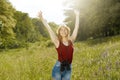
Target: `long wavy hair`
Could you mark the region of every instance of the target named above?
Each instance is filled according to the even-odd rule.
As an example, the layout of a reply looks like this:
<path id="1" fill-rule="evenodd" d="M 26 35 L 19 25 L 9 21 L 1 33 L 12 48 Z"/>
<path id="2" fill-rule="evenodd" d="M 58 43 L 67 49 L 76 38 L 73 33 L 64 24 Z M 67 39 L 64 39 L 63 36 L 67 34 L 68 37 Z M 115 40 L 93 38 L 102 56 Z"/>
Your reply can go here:
<path id="1" fill-rule="evenodd" d="M 69 38 L 70 34 L 70 28 L 68 26 L 64 25 L 60 25 L 57 30 L 57 35 L 60 42 L 62 41 L 62 36 L 60 35 L 60 31 L 63 26 L 67 31 L 68 35 L 67 33 L 67 38 Z"/>

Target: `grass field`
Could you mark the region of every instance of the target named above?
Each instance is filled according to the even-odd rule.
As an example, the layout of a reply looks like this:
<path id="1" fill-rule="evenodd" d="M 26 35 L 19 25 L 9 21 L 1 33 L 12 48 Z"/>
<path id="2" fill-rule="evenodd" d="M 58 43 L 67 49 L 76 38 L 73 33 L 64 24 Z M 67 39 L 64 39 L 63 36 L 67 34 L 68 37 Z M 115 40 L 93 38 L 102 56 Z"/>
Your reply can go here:
<path id="1" fill-rule="evenodd" d="M 74 50 L 74 54 L 72 66 L 72 80 L 120 80 L 120 36 L 116 36 L 114 37 L 108 37 L 110 38 L 92 40 L 77 42 L 74 44 L 75 48 Z M 57 53 L 54 47 L 45 47 L 41 46 L 41 43 L 37 43 L 39 42 L 31 44 L 29 44 L 31 45 L 27 48 L 14 49 L 2 51 L 0 53 L 0 80 L 51 80 L 51 72 L 54 65 L 57 59 Z"/>

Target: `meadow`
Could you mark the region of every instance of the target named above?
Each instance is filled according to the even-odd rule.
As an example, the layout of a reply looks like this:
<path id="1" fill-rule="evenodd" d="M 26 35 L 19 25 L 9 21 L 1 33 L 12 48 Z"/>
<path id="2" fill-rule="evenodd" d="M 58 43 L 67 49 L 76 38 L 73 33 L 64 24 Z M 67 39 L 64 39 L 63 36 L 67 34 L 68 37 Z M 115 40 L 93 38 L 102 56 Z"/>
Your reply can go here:
<path id="1" fill-rule="evenodd" d="M 102 38 L 100 39 L 75 42 L 74 46 L 74 55 L 72 65 L 72 77 L 71 75 L 72 80 L 120 80 L 120 36 L 116 36 L 114 37 Z M 56 51 L 54 46 L 47 47 L 43 46 L 41 46 L 41 44 L 44 45 L 44 43 L 36 42 L 37 43 L 33 43 L 29 44 L 29 47 L 25 48 L 12 49 L 2 50 L 0 52 L 0 80 L 51 80 L 51 75 L 52 69 L 57 59 L 57 51 Z"/>

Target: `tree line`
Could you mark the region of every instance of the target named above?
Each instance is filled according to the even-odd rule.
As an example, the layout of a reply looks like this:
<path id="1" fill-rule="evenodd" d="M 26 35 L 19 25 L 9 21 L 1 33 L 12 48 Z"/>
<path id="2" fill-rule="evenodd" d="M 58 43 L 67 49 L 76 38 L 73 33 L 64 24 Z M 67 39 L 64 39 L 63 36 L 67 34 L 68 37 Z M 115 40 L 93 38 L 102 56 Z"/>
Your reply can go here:
<path id="1" fill-rule="evenodd" d="M 78 33 L 77 39 L 78 41 L 83 40 L 92 39 L 110 36 L 119 35 L 120 33 L 120 1 L 118 0 L 66 0 L 66 3 L 63 4 L 68 5 L 69 3 L 71 9 L 68 9 L 64 11 L 64 14 L 66 17 L 64 21 L 68 27 L 69 26 L 71 29 L 71 33 L 73 29 L 75 22 L 75 16 L 73 12 L 74 9 L 76 9 L 80 11 L 80 27 Z M 41 21 L 37 18 L 33 18 L 29 17 L 28 13 L 23 13 L 25 12 L 18 11 L 13 7 L 9 1 L 10 0 L 0 0 L 0 49 L 13 48 L 23 47 L 27 46 L 27 43 L 35 42 L 37 41 L 41 41 L 49 39 L 49 35 L 46 30 L 44 26 Z M 58 25 L 53 22 L 50 22 L 49 24 L 52 28 L 55 31 L 58 26 Z"/>
<path id="2" fill-rule="evenodd" d="M 68 5 L 68 4 L 70 5 L 69 8 L 70 8 L 69 10 L 65 10 L 65 13 L 63 13 L 67 16 L 66 17 L 65 21 L 68 26 L 70 26 L 71 30 L 73 30 L 75 22 L 74 19 L 75 21 L 75 15 L 73 15 L 73 10 L 76 9 L 80 11 L 80 26 L 78 35 L 77 40 L 83 40 L 90 39 L 101 38 L 109 36 L 120 35 L 120 0 L 67 0 L 65 4 Z"/>
<path id="3" fill-rule="evenodd" d="M 18 11 L 13 7 L 9 1 L 10 0 L 0 0 L 0 49 L 13 48 L 21 47 L 25 47 L 27 44 L 27 43 L 39 41 L 43 40 L 47 40 L 48 38 L 48 34 L 41 21 L 37 18 L 33 18 L 29 17 L 28 13 L 23 13 L 25 12 Z M 53 22 L 49 23 L 49 24 L 54 26 L 52 27 L 56 27 L 58 25 Z"/>

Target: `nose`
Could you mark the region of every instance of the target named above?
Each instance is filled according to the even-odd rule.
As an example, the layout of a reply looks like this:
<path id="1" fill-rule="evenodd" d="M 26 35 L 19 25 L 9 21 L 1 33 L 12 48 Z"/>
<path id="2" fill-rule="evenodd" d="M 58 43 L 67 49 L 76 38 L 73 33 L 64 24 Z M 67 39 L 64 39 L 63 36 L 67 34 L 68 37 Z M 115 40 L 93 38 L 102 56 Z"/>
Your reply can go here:
<path id="1" fill-rule="evenodd" d="M 66 29 L 62 30 L 65 32 L 66 32 Z"/>

